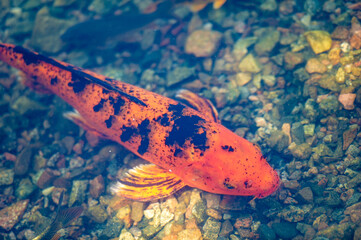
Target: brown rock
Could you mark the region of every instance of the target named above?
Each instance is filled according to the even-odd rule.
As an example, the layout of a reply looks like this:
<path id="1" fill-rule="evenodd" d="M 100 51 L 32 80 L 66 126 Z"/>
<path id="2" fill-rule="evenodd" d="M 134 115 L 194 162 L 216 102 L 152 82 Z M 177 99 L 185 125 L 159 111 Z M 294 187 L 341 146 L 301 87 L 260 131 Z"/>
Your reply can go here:
<path id="1" fill-rule="evenodd" d="M 307 62 L 306 67 L 305 67 L 307 72 L 310 73 L 323 73 L 327 71 L 327 67 L 323 64 L 316 58 L 310 58 Z"/>
<path id="2" fill-rule="evenodd" d="M 351 125 L 348 130 L 346 130 L 343 134 L 343 150 L 346 150 L 353 141 L 355 138 L 357 134 L 358 130 L 358 126 L 356 125 Z"/>
<path id="3" fill-rule="evenodd" d="M 51 185 L 52 185 L 53 181 L 59 176 L 60 176 L 60 172 L 53 170 L 52 170 L 49 168 L 47 168 L 42 174 L 38 180 L 37 182 L 37 186 L 42 189 L 43 189 Z"/>
<path id="4" fill-rule="evenodd" d="M 28 205 L 29 201 L 30 200 L 26 199 L 18 202 L 8 207 L 3 208 L 0 212 L 0 226 L 7 231 L 10 231 L 14 226 L 20 219 Z"/>
<path id="5" fill-rule="evenodd" d="M 90 180 L 90 195 L 94 198 L 98 198 L 104 191 L 104 180 L 102 176 L 103 175 L 99 175 L 92 180 Z"/>
<path id="6" fill-rule="evenodd" d="M 286 69 L 292 69 L 297 65 L 303 62 L 303 57 L 301 53 L 290 52 L 286 52 L 284 56 L 284 58 L 286 65 Z"/>
<path id="7" fill-rule="evenodd" d="M 72 150 L 73 146 L 75 142 L 75 139 L 74 138 L 70 136 L 65 136 L 67 137 L 64 137 L 61 141 L 63 145 L 66 149 L 67 150 L 67 154 L 70 154 Z"/>
<path id="8" fill-rule="evenodd" d="M 17 157 L 15 163 L 14 169 L 15 175 L 23 175 L 27 173 L 28 171 L 32 156 L 32 149 L 30 146 L 26 146 Z"/>
<path id="9" fill-rule="evenodd" d="M 196 56 L 197 57 L 208 57 L 214 54 L 214 53 L 217 49 L 221 39 L 222 35 L 222 34 L 216 31 L 204 30 L 196 30 L 189 35 L 186 41 L 185 50 L 188 54 L 192 54 Z"/>
<path id="10" fill-rule="evenodd" d="M 132 220 L 136 223 L 141 221 L 143 217 L 144 202 L 133 202 L 131 206 L 131 215 L 130 215 Z"/>
<path id="11" fill-rule="evenodd" d="M 357 50 L 361 48 L 361 37 L 357 36 L 359 35 L 354 34 L 354 36 L 353 34 L 349 41 L 350 42 L 350 46 L 355 49 L 357 49 Z"/>
<path id="12" fill-rule="evenodd" d="M 332 31 L 331 37 L 334 39 L 342 40 L 346 40 L 349 34 L 349 32 L 347 28 L 343 26 L 337 26 L 333 32 Z"/>

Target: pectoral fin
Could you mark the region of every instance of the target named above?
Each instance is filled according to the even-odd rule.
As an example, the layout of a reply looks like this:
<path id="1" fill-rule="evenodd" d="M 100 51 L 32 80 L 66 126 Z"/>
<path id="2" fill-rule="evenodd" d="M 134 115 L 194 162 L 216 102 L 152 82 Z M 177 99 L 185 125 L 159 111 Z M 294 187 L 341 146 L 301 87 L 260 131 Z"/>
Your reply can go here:
<path id="1" fill-rule="evenodd" d="M 172 173 L 153 164 L 146 165 L 141 165 L 129 170 L 125 178 L 122 179 L 114 185 L 111 189 L 114 194 L 135 200 L 142 201 L 150 201 L 166 197 L 172 194 L 185 186 L 183 182 L 179 177 Z"/>
<path id="2" fill-rule="evenodd" d="M 105 139 L 109 138 L 108 137 L 102 133 L 98 131 L 87 122 L 85 118 L 84 118 L 75 110 L 72 112 L 67 112 L 63 114 L 65 118 L 66 118 L 70 120 L 76 124 L 81 127 L 85 130 L 93 133 L 93 134 Z"/>
<path id="3" fill-rule="evenodd" d="M 179 90 L 176 96 L 176 98 L 177 98 L 184 102 L 191 107 L 200 112 L 206 117 L 210 120 L 215 122 L 220 123 L 217 110 L 213 104 L 207 99 L 203 98 L 196 94 L 190 91 L 183 89 Z"/>

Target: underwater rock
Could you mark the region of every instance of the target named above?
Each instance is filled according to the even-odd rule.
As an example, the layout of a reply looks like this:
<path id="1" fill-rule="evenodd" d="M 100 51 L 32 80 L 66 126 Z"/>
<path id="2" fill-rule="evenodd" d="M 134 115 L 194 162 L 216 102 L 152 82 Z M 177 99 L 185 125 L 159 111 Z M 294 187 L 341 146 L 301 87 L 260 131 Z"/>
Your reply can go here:
<path id="1" fill-rule="evenodd" d="M 44 52 L 52 53 L 56 53 L 60 51 L 64 45 L 60 37 L 73 23 L 73 22 L 66 20 L 55 18 L 50 16 L 49 9 L 44 7 L 38 11 L 36 16 L 35 23 L 30 43 L 36 49 L 38 49 Z"/>
<path id="2" fill-rule="evenodd" d="M 27 173 L 29 168 L 30 163 L 32 158 L 32 149 L 30 146 L 26 146 L 18 155 L 16 159 L 14 169 L 15 175 L 23 175 Z"/>
<path id="3" fill-rule="evenodd" d="M 255 44 L 254 49 L 258 56 L 261 56 L 269 53 L 270 52 L 271 52 L 278 42 L 280 38 L 280 32 L 274 29 L 269 29 L 271 30 L 266 30 L 259 38 L 258 42 Z"/>
<path id="4" fill-rule="evenodd" d="M 98 198 L 104 191 L 104 180 L 102 176 L 103 175 L 99 175 L 93 179 L 89 181 L 90 187 L 89 191 L 91 196 L 94 198 Z"/>
<path id="5" fill-rule="evenodd" d="M 317 232 L 317 236 L 321 236 L 325 237 L 329 239 L 352 239 L 354 225 L 353 223 L 349 223 L 345 222 L 347 223 L 342 223 L 333 225 Z"/>
<path id="6" fill-rule="evenodd" d="M 344 109 L 349 110 L 353 110 L 355 106 L 354 107 L 354 102 L 356 98 L 356 94 L 352 93 L 343 93 L 345 94 L 340 94 L 338 98 L 338 101 L 343 105 Z"/>
<path id="7" fill-rule="evenodd" d="M 206 211 L 206 215 L 213 218 L 217 220 L 221 220 L 222 218 L 222 217 L 221 213 L 217 210 L 211 208 L 207 208 Z"/>
<path id="8" fill-rule="evenodd" d="M 96 222 L 99 223 L 103 223 L 108 217 L 107 213 L 105 209 L 102 205 L 98 204 L 99 205 L 91 206 L 89 207 L 87 211 L 90 218 Z"/>
<path id="9" fill-rule="evenodd" d="M 143 217 L 144 202 L 138 202 L 136 201 L 131 204 L 131 214 L 130 216 L 132 220 L 136 223 L 141 221 Z"/>
<path id="10" fill-rule="evenodd" d="M 124 228 L 121 232 L 121 233 L 118 238 L 118 240 L 135 240 L 135 239 L 132 234 L 125 229 Z"/>
<path id="11" fill-rule="evenodd" d="M 195 218 L 198 224 L 203 223 L 206 219 L 207 218 L 206 211 L 206 207 L 203 201 L 198 201 L 194 206 L 192 209 L 192 214 Z"/>
<path id="12" fill-rule="evenodd" d="M 341 52 L 341 49 L 339 48 L 332 48 L 328 53 L 328 59 L 331 61 L 332 65 L 336 65 L 340 62 L 341 54 L 340 56 Z"/>
<path id="13" fill-rule="evenodd" d="M 258 229 L 257 231 L 259 235 L 260 239 L 269 240 L 275 240 L 276 238 L 275 232 L 267 225 L 265 224 L 261 224 Z"/>
<path id="14" fill-rule="evenodd" d="M 285 66 L 286 69 L 291 70 L 295 68 L 295 66 L 303 62 L 304 61 L 303 56 L 301 53 L 297 53 L 289 51 L 284 54 L 284 60 L 286 65 Z"/>
<path id="15" fill-rule="evenodd" d="M 81 204 L 85 201 L 86 195 L 86 191 L 88 187 L 88 180 L 76 180 L 74 181 L 73 182 L 72 189 L 70 195 L 68 205 L 70 207 L 74 205 L 75 203 L 80 205 Z"/>
<path id="16" fill-rule="evenodd" d="M 194 68 L 182 67 L 177 67 L 173 70 L 168 72 L 167 75 L 167 86 L 172 86 L 183 81 L 188 79 L 194 75 L 195 71 L 195 69 Z"/>
<path id="17" fill-rule="evenodd" d="M 185 48 L 186 53 L 195 55 L 197 57 L 208 57 L 214 54 L 214 53 L 217 49 L 221 39 L 222 35 L 220 32 L 208 30 L 196 30 L 189 35 L 186 41 Z"/>
<path id="18" fill-rule="evenodd" d="M 305 187 L 298 191 L 298 193 L 296 195 L 296 199 L 301 201 L 302 202 L 308 203 L 312 203 L 314 199 L 313 198 L 313 193 L 311 188 L 309 187 Z"/>
<path id="19" fill-rule="evenodd" d="M 339 67 L 336 73 L 335 78 L 336 82 L 340 84 L 341 84 L 345 83 L 346 77 L 346 73 L 343 67 Z"/>
<path id="20" fill-rule="evenodd" d="M 278 152 L 282 152 L 284 149 L 288 147 L 289 143 L 289 136 L 287 136 L 284 132 L 279 130 L 274 130 L 276 131 L 272 131 L 270 136 L 267 140 L 267 144 L 272 148 Z"/>
<path id="21" fill-rule="evenodd" d="M 206 240 L 210 240 L 217 239 L 219 233 L 221 228 L 221 224 L 220 222 L 213 219 L 214 218 L 209 217 L 206 221 L 203 227 L 204 235 L 203 233 L 203 238 Z"/>
<path id="22" fill-rule="evenodd" d="M 221 228 L 219 235 L 220 237 L 224 237 L 228 236 L 231 232 L 233 232 L 234 229 L 230 221 L 228 220 L 227 220 L 223 222 Z"/>
<path id="23" fill-rule="evenodd" d="M 304 33 L 306 39 L 310 45 L 315 54 L 317 54 L 330 50 L 332 44 L 332 40 L 330 35 L 328 32 L 320 30 L 315 30 L 313 31 L 309 31 Z"/>
<path id="24" fill-rule="evenodd" d="M 14 170 L 12 169 L 6 169 L 2 168 L 2 170 L 0 167 L 0 186 L 5 185 L 9 185 L 13 183 L 14 177 Z"/>
<path id="25" fill-rule="evenodd" d="M 47 110 L 47 107 L 41 104 L 40 103 L 30 99 L 25 96 L 20 96 L 20 97 L 16 99 L 16 101 L 11 104 L 10 107 L 21 115 L 29 114 L 40 111 L 44 111 Z"/>
<path id="26" fill-rule="evenodd" d="M 346 210 L 344 212 L 345 215 L 349 215 L 352 222 L 355 223 L 360 223 L 361 221 L 361 202 L 360 202 L 346 208 Z"/>
<path id="27" fill-rule="evenodd" d="M 177 240 L 203 240 L 201 231 L 197 228 L 192 228 L 190 229 L 186 229 L 179 232 L 178 235 Z"/>
<path id="28" fill-rule="evenodd" d="M 288 146 L 288 148 L 291 152 L 294 157 L 301 159 L 305 159 L 309 158 L 312 152 L 312 150 L 308 143 L 303 143 L 298 145 L 293 142 Z"/>
<path id="29" fill-rule="evenodd" d="M 0 210 L 0 227 L 1 227 L 7 231 L 10 231 L 14 226 L 20 219 L 28 205 L 29 201 L 28 199 L 24 200 L 19 201 L 8 207 L 6 207 Z"/>
<path id="30" fill-rule="evenodd" d="M 36 188 L 36 187 L 31 181 L 29 178 L 23 178 L 25 179 L 21 179 L 21 180 L 18 187 L 16 188 L 15 193 L 16 197 L 20 199 L 26 199 Z"/>
<path id="31" fill-rule="evenodd" d="M 39 178 L 36 183 L 37 186 L 42 189 L 49 187 L 53 182 L 60 174 L 60 172 L 55 170 L 49 169 L 51 168 L 46 168 L 41 174 Z"/>
<path id="32" fill-rule="evenodd" d="M 339 105 L 339 103 L 336 96 L 332 95 L 329 96 L 327 96 L 324 100 L 323 98 L 319 104 L 319 107 L 321 111 L 325 114 L 331 114 L 335 113 L 338 109 Z"/>
<path id="33" fill-rule="evenodd" d="M 272 228 L 278 237 L 282 238 L 283 239 L 291 239 L 296 236 L 297 236 L 298 232 L 296 228 L 296 224 L 292 223 L 283 222 L 279 223 L 274 223 L 272 224 Z"/>
<path id="34" fill-rule="evenodd" d="M 105 227 L 106 231 L 103 231 L 106 237 L 111 238 L 115 238 L 119 236 L 122 229 L 124 225 L 124 222 L 119 219 L 115 216 L 114 217 L 107 221 L 106 225 Z"/>
<path id="35" fill-rule="evenodd" d="M 354 124 L 355 125 L 351 125 L 347 130 L 343 132 L 343 150 L 346 150 L 348 148 L 355 138 L 357 134 L 358 130 L 358 125 Z"/>
<path id="36" fill-rule="evenodd" d="M 290 205 L 290 206 L 287 207 L 281 210 L 277 215 L 279 217 L 289 222 L 299 222 L 303 220 L 306 214 L 304 210 L 298 207 Z"/>
<path id="37" fill-rule="evenodd" d="M 327 71 L 327 67 L 322 63 L 321 62 L 319 59 L 315 58 L 310 58 L 307 62 L 305 67 L 307 72 L 310 73 L 321 73 L 321 74 L 326 72 Z"/>
<path id="38" fill-rule="evenodd" d="M 243 72 L 256 73 L 260 72 L 262 67 L 258 60 L 252 55 L 254 54 L 248 54 L 247 56 L 243 58 L 239 65 L 239 70 Z"/>

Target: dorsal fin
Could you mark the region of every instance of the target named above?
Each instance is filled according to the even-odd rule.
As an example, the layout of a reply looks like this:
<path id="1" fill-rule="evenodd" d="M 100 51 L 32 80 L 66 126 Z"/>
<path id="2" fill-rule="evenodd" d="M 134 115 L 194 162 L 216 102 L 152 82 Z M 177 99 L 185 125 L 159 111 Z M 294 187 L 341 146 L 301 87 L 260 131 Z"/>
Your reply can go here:
<path id="1" fill-rule="evenodd" d="M 140 165 L 134 168 L 129 170 L 125 178 L 122 179 L 113 186 L 111 188 L 112 193 L 121 196 L 135 200 L 140 201 L 150 201 L 166 197 L 172 194 L 185 186 L 183 182 L 179 177 L 172 173 L 153 164 L 149 164 L 145 165 Z"/>
<path id="2" fill-rule="evenodd" d="M 219 117 L 218 116 L 218 112 L 214 105 L 212 104 L 210 100 L 204 98 L 199 96 L 199 95 L 192 92 L 188 90 L 182 89 L 177 92 L 176 97 L 177 98 L 186 103 L 187 105 L 200 112 L 208 119 L 215 122 L 220 123 Z"/>

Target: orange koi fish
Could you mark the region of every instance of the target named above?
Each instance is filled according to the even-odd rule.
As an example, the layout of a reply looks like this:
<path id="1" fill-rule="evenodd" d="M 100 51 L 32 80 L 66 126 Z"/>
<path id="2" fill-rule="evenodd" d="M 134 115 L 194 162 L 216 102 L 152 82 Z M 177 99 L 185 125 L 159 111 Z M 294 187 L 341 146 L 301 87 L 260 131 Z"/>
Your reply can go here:
<path id="1" fill-rule="evenodd" d="M 137 200 L 144 201 L 154 200 L 168 196 L 186 185 L 209 192 L 218 194 L 265 197 L 274 192 L 279 187 L 279 177 L 277 173 L 267 162 L 256 145 L 237 135 L 220 124 L 216 110 L 210 102 L 189 91 L 183 90 L 177 96 L 189 103 L 190 107 L 179 102 L 132 85 L 124 83 L 78 67 L 46 57 L 21 47 L 8 44 L 0 44 L 0 60 L 24 72 L 27 77 L 25 84 L 37 90 L 41 90 L 56 94 L 76 109 L 76 112 L 66 113 L 67 117 L 88 131 L 92 131 L 103 137 L 117 142 L 138 156 L 152 163 L 138 166 L 128 172 L 126 177 L 122 179 L 112 187 L 112 191 L 118 195 Z"/>

